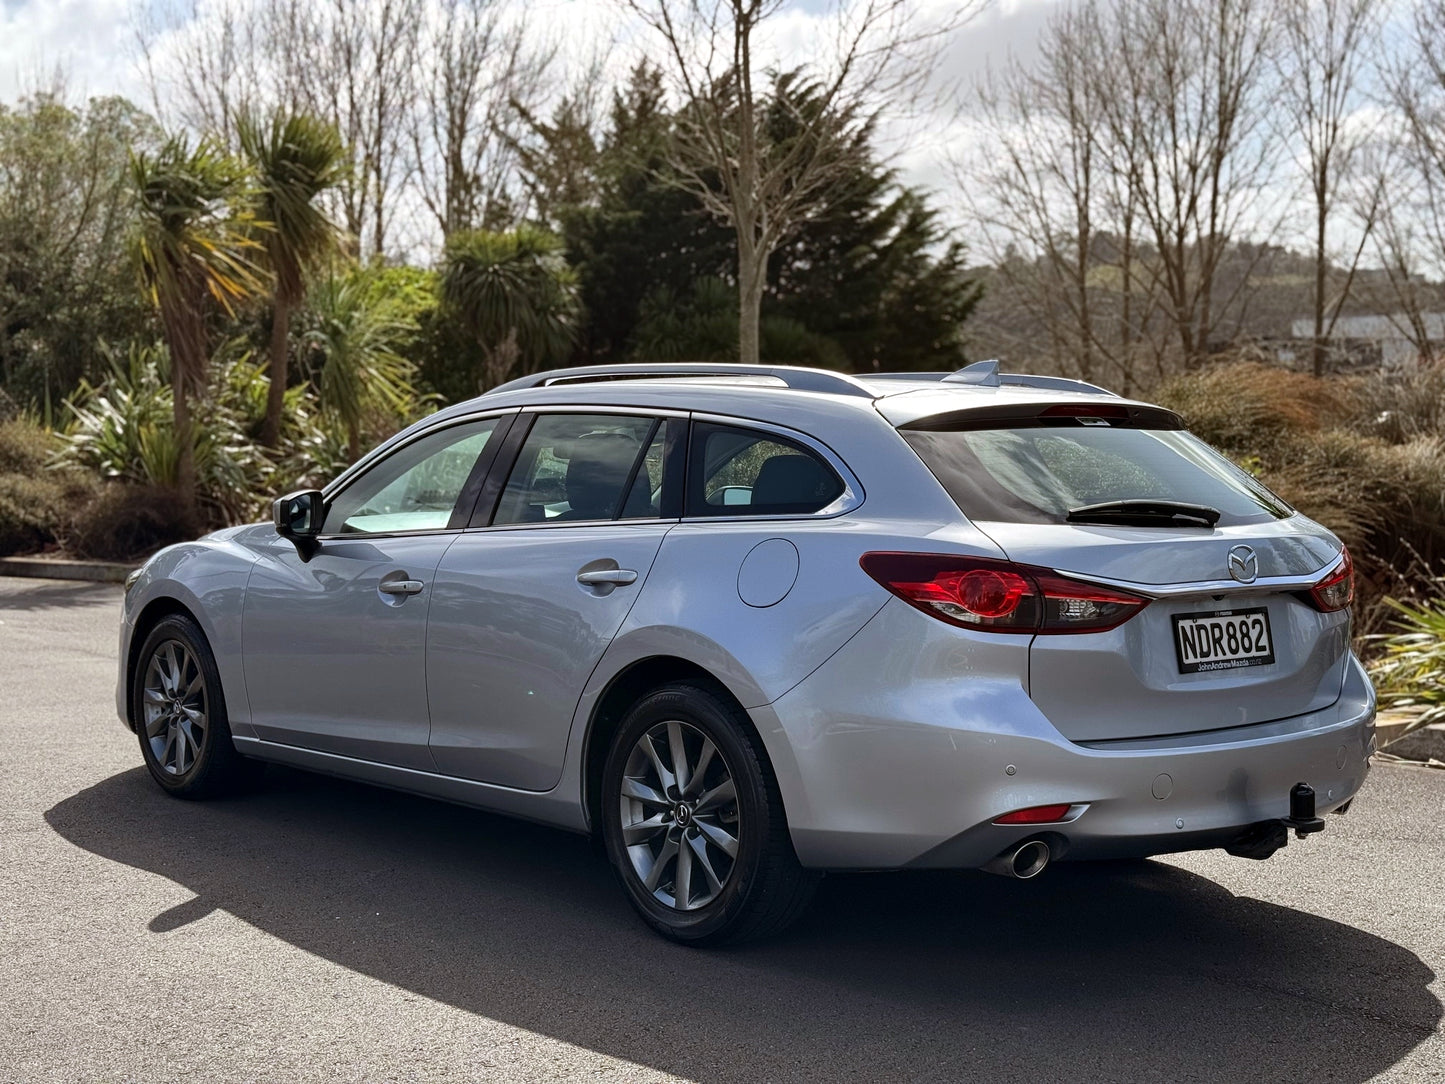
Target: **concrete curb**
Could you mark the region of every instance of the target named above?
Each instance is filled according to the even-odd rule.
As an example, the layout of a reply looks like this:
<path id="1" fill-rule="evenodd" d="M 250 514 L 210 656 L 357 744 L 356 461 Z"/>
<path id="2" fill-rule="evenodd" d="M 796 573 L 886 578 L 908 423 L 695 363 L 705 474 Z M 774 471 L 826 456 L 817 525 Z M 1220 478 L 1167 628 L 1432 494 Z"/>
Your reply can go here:
<path id="1" fill-rule="evenodd" d="M 1445 723 L 1437 723 L 1416 729 L 1387 741 L 1381 743 L 1381 750 L 1395 756 L 1426 762 L 1433 761 L 1445 763 Z"/>
<path id="2" fill-rule="evenodd" d="M 46 578 L 111 583 L 123 583 L 126 576 L 138 565 L 44 557 L 2 557 L 0 561 L 0 576 Z"/>

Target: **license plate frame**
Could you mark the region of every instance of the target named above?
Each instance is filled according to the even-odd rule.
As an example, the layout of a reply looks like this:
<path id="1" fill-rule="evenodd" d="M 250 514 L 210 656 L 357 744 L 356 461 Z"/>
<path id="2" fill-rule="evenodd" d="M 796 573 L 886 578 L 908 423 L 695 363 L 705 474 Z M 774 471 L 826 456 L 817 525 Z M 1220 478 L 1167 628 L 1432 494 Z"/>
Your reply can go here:
<path id="1" fill-rule="evenodd" d="M 1176 662 L 1182 675 L 1218 672 L 1272 664 L 1276 661 L 1274 640 L 1267 607 L 1260 606 L 1173 614 L 1171 626 Z M 1256 649 L 1261 628 L 1265 639 L 1267 650 L 1261 653 Z M 1246 640 L 1250 645 L 1250 654 L 1244 654 L 1241 649 Z M 1234 632 L 1234 649 L 1229 646 L 1231 628 Z"/>

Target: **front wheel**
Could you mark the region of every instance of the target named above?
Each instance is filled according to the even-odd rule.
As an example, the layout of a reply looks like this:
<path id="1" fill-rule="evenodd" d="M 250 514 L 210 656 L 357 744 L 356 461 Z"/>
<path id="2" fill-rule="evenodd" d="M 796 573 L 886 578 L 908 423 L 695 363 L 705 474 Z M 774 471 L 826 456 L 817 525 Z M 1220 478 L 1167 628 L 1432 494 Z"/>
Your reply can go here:
<path id="1" fill-rule="evenodd" d="M 153 779 L 168 793 L 183 798 L 205 798 L 236 790 L 255 779 L 262 766 L 237 754 L 232 741 L 218 669 L 204 633 L 189 616 L 174 615 L 163 618 L 150 630 L 139 653 L 132 683 L 132 711 L 143 759 Z"/>
<path id="2" fill-rule="evenodd" d="M 635 704 L 620 724 L 604 767 L 602 786 L 602 829 L 608 855 L 633 906 L 652 928 L 671 940 L 698 946 L 748 940 L 778 932 L 797 918 L 809 902 L 818 877 L 801 868 L 793 851 L 777 782 L 742 713 L 703 685 L 686 682 L 661 687 Z"/>

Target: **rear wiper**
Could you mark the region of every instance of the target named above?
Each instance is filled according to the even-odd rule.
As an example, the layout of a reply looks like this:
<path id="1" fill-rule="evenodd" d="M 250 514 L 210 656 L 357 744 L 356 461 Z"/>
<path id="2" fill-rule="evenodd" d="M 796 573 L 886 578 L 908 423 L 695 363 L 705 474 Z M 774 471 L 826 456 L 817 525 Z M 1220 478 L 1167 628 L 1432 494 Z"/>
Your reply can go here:
<path id="1" fill-rule="evenodd" d="M 1222 516 L 1219 510 L 1209 506 L 1162 500 L 1125 500 L 1093 504 L 1070 509 L 1066 517 L 1067 522 L 1133 526 L 1213 527 Z"/>

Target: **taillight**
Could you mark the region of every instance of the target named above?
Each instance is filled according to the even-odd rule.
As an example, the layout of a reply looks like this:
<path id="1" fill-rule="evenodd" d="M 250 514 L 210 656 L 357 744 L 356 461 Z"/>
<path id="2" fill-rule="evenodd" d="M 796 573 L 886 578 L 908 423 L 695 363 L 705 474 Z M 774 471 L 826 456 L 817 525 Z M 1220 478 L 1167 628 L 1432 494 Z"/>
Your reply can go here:
<path id="1" fill-rule="evenodd" d="M 1042 634 L 1107 631 L 1123 623 L 1148 604 L 1148 599 L 1116 589 L 1064 577 L 1049 569 L 986 558 L 939 554 L 869 552 L 860 559 L 861 568 L 884 587 L 927 614 L 962 627 L 991 631 Z"/>
<path id="2" fill-rule="evenodd" d="M 1339 563 L 1321 580 L 1310 589 L 1309 596 L 1316 608 L 1323 612 L 1333 612 L 1347 608 L 1352 603 L 1354 595 L 1354 580 L 1352 560 L 1347 549 L 1344 549 Z"/>

